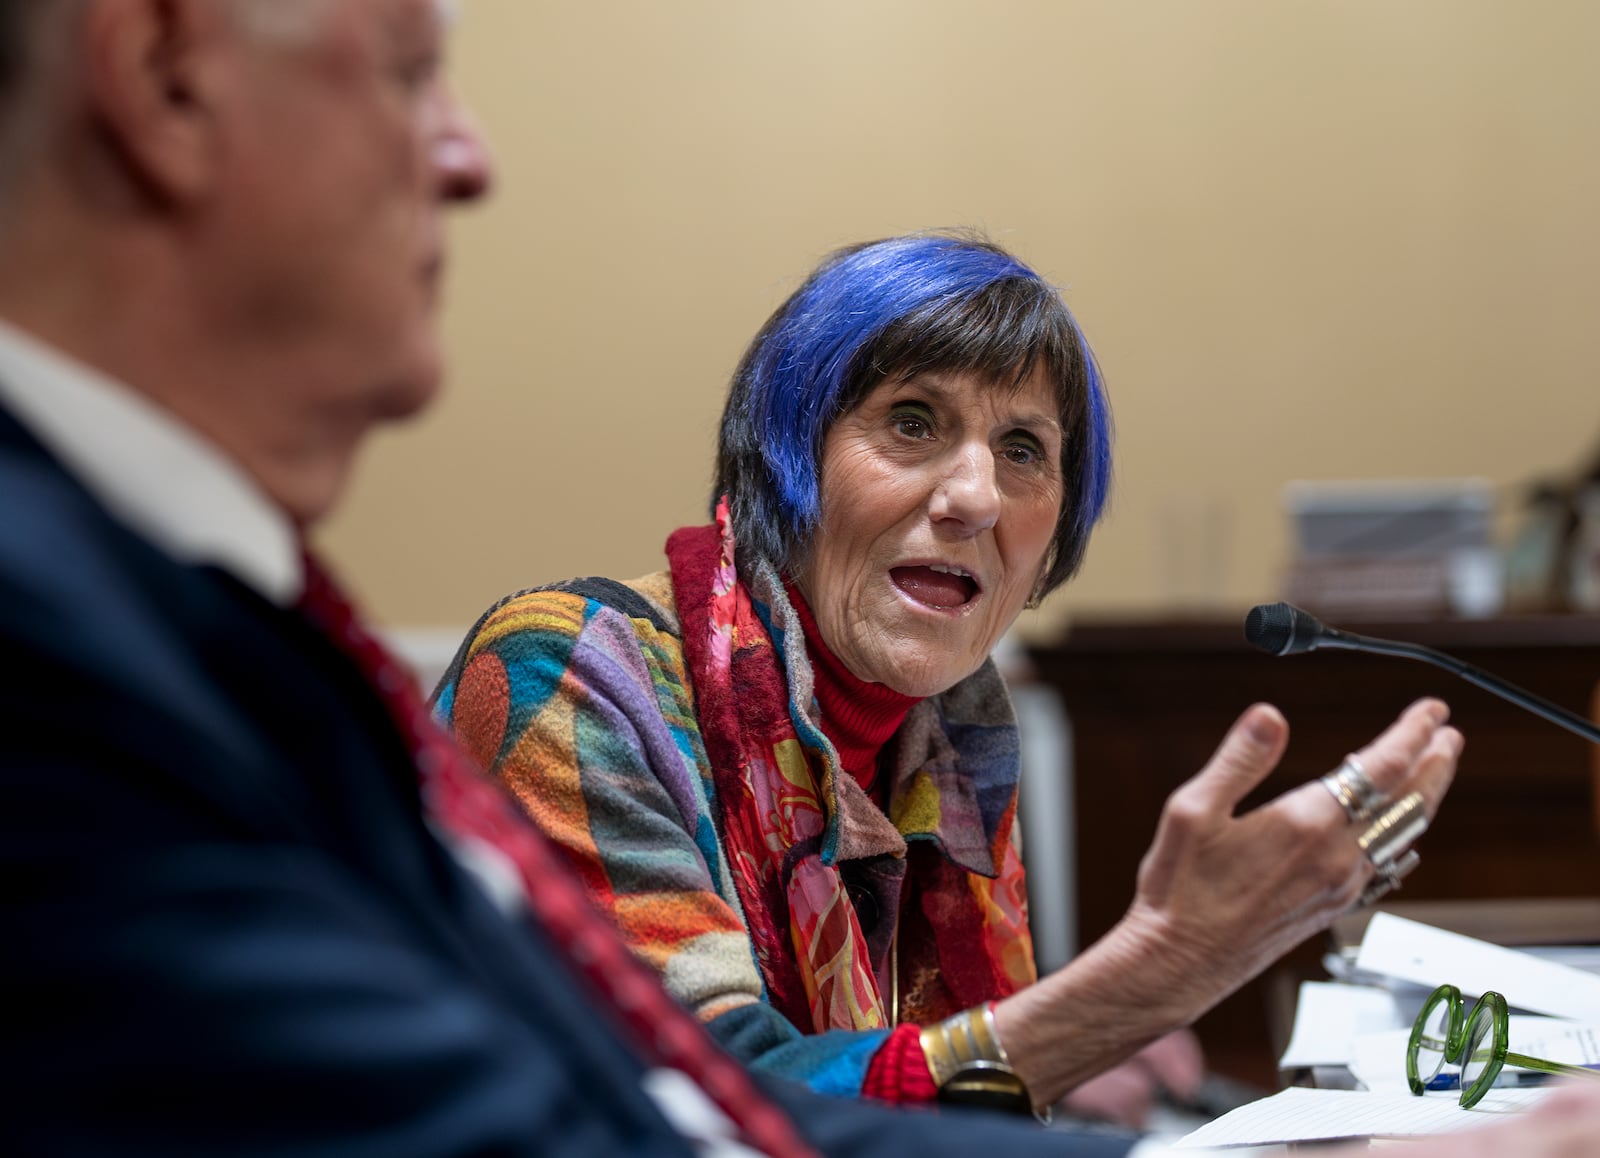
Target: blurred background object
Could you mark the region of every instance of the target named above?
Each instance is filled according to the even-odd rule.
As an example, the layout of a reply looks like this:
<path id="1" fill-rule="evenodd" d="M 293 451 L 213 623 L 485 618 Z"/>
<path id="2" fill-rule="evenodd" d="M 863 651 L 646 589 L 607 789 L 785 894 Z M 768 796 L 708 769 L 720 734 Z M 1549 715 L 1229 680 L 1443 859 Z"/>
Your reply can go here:
<path id="1" fill-rule="evenodd" d="M 1292 523 L 1293 554 L 1284 583 L 1284 598 L 1313 612 L 1332 616 L 1415 617 L 1459 616 L 1477 619 L 1499 613 L 1505 601 L 1501 555 L 1493 538 L 1494 492 L 1487 479 L 1291 482 L 1283 492 L 1286 511 Z"/>
<path id="2" fill-rule="evenodd" d="M 456 224 L 446 331 L 453 368 L 442 405 L 373 448 L 324 544 L 373 611 L 394 627 L 465 627 L 491 598 L 535 579 L 653 571 L 667 531 L 704 513 L 715 418 L 743 342 L 821 254 L 838 245 L 924 226 L 978 226 L 1059 282 L 1103 363 L 1119 428 L 1117 488 L 1081 577 L 1031 618 L 1029 635 L 1050 638 L 1075 614 L 1160 614 L 1181 597 L 1162 560 L 1163 507 L 1174 494 L 1208 494 L 1228 513 L 1222 600 L 1237 610 L 1274 598 L 1291 549 L 1279 495 L 1289 479 L 1488 478 L 1500 493 L 1575 471 L 1600 434 L 1592 319 L 1600 314 L 1600 71 L 1600 6 L 1585 0 L 1207 0 L 815 0 L 811 3 L 476 0 L 464 5 L 451 70 L 495 145 L 503 177 L 489 206 Z"/>
<path id="3" fill-rule="evenodd" d="M 1229 579 L 1233 513 L 1230 502 L 1218 492 L 1202 488 L 1170 494 L 1158 504 L 1154 524 L 1156 535 L 1156 559 L 1162 579 L 1159 587 L 1164 605 L 1175 615 L 1196 616 L 1212 615 L 1230 605 Z"/>
<path id="4" fill-rule="evenodd" d="M 1514 613 L 1534 613 L 1561 609 L 1565 600 L 1565 577 L 1560 570 L 1569 523 L 1569 504 L 1563 490 L 1548 482 L 1538 482 L 1528 488 L 1518 515 L 1518 526 L 1506 552 L 1505 568 L 1507 609 Z"/>

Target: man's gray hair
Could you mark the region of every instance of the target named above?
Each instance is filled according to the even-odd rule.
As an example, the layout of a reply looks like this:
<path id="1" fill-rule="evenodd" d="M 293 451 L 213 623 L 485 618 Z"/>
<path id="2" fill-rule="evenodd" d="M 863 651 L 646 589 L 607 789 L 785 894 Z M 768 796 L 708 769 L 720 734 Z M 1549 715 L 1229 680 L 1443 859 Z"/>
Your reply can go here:
<path id="1" fill-rule="evenodd" d="M 308 35 L 319 28 L 321 18 L 327 14 L 330 0 L 226 0 L 238 26 L 250 33 L 271 39 L 294 40 Z"/>
<path id="2" fill-rule="evenodd" d="M 4 217 L 14 185 L 40 139 L 52 78 L 63 77 L 71 27 L 88 0 L 0 0 L 0 217 Z M 310 36 L 323 27 L 323 18 L 332 7 L 333 0 L 215 0 L 243 33 L 269 40 L 291 41 Z"/>
<path id="3" fill-rule="evenodd" d="M 38 52 L 39 42 L 46 30 L 40 27 L 40 19 L 52 9 L 50 15 L 64 20 L 82 0 L 0 0 L 0 116 L 9 116 L 11 108 Z M 296 36 L 316 27 L 316 17 L 327 9 L 327 0 L 223 0 L 241 26 L 264 35 Z"/>

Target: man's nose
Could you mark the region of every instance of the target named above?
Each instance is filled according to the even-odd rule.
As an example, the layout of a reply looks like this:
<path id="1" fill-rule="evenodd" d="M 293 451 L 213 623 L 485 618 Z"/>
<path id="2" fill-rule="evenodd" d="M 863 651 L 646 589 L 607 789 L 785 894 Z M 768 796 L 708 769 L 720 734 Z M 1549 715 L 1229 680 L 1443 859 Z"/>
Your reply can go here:
<path id="1" fill-rule="evenodd" d="M 447 90 L 443 95 L 443 116 L 432 142 L 432 159 L 439 183 L 439 196 L 446 201 L 470 202 L 485 196 L 493 185 L 493 162 L 489 148 L 473 115 L 453 93 Z"/>

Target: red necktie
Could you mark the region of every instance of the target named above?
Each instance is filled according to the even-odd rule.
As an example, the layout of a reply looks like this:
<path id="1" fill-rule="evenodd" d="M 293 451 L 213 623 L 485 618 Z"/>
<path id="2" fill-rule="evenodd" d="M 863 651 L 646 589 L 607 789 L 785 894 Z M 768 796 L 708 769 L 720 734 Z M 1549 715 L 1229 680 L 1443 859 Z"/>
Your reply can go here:
<path id="1" fill-rule="evenodd" d="M 530 913 L 593 990 L 598 1002 L 611 1008 L 630 1032 L 634 1051 L 649 1062 L 688 1074 L 740 1130 L 746 1143 L 775 1158 L 808 1158 L 814 1152 L 798 1135 L 787 1117 L 756 1087 L 742 1067 L 719 1048 L 700 1024 L 671 998 L 648 967 L 635 958 L 611 923 L 591 904 L 581 884 L 542 834 L 505 792 L 482 773 L 434 721 L 410 674 L 364 629 L 352 607 L 317 562 L 307 556 L 302 612 L 354 661 L 384 701 L 415 759 L 424 805 L 434 820 L 452 834 L 482 841 L 501 852 L 516 869 Z"/>

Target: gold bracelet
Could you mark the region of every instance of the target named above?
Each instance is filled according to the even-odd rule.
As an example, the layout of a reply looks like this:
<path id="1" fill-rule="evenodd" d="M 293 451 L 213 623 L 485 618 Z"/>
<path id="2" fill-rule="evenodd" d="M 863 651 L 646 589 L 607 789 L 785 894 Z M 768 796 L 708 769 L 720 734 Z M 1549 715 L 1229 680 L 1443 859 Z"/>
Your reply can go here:
<path id="1" fill-rule="evenodd" d="M 931 1074 L 939 1090 L 939 1102 L 979 1106 L 1038 1116 L 1028 1088 L 1014 1069 L 996 1031 L 990 1002 L 964 1011 L 921 1031 L 920 1043 Z"/>

